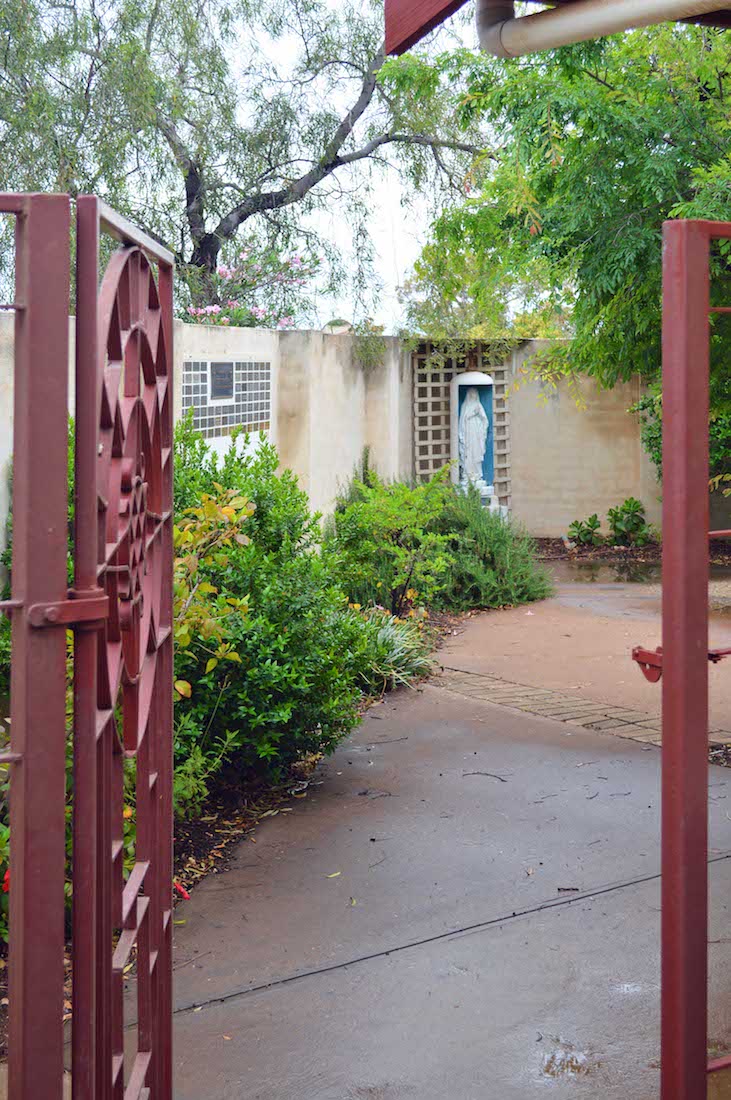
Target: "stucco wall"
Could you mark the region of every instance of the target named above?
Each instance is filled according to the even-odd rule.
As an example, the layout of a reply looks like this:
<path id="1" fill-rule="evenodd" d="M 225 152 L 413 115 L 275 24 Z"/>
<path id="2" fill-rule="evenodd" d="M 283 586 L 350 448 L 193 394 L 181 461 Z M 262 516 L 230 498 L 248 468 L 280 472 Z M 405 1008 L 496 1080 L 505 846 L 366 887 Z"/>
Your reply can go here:
<path id="1" fill-rule="evenodd" d="M 310 331 L 285 332 L 191 325 L 175 321 L 174 397 L 173 408 L 176 421 L 182 414 L 183 362 L 221 360 L 264 362 L 271 364 L 271 396 L 272 414 L 268 436 L 279 448 L 282 467 L 293 468 L 310 497 L 314 510 L 331 512 L 338 489 L 348 480 L 368 445 L 372 462 L 385 479 L 411 478 L 413 467 L 412 359 L 395 338 L 387 338 L 383 363 L 366 371 L 353 358 L 353 336 Z M 0 547 L 3 539 L 8 505 L 7 477 L 12 449 L 13 355 L 13 317 L 0 313 Z M 69 410 L 73 410 L 74 319 L 70 318 Z M 229 444 L 229 437 L 208 440 L 220 454 Z"/>
<path id="2" fill-rule="evenodd" d="M 383 363 L 366 371 L 354 360 L 352 335 L 307 331 L 277 332 L 268 330 L 216 328 L 175 323 L 175 418 L 181 414 L 183 361 L 227 359 L 271 363 L 272 415 L 269 435 L 279 448 L 281 465 L 295 470 L 315 509 L 328 514 L 340 487 L 348 480 L 367 446 L 375 469 L 386 479 L 411 479 L 414 471 L 413 361 L 396 338 L 387 338 Z M 589 379 L 580 383 L 585 408 L 578 408 L 572 395 L 563 384 L 556 393 L 526 380 L 516 389 L 506 384 L 510 424 L 507 447 L 514 516 L 537 536 L 563 536 L 571 522 L 597 511 L 604 522 L 607 510 L 632 495 L 642 500 L 653 523 L 660 520 L 659 489 L 652 466 L 641 446 L 638 421 L 626 411 L 641 393 L 638 379 L 603 392 Z M 0 545 L 8 503 L 7 477 L 12 441 L 12 316 L 0 313 Z M 519 380 L 521 364 L 537 347 L 528 343 L 513 355 L 506 382 Z M 228 437 L 211 441 L 219 452 L 229 445 Z M 70 353 L 73 358 L 73 322 L 70 318 Z M 73 405 L 73 374 L 70 370 L 70 409 Z"/>
<path id="3" fill-rule="evenodd" d="M 395 337 L 387 340 L 383 363 L 365 372 L 353 355 L 353 337 L 348 334 L 327 334 L 312 332 L 281 332 L 276 429 L 281 465 L 295 470 L 308 493 L 313 508 L 324 513 L 331 511 L 338 491 L 349 478 L 368 446 L 374 467 L 387 479 L 412 477 L 412 391 L 410 358 Z"/>
<path id="4" fill-rule="evenodd" d="M 271 394 L 272 410 L 276 410 L 279 369 L 279 333 L 271 330 L 251 328 L 231 328 L 215 326 L 191 325 L 178 320 L 175 324 L 174 339 L 174 417 L 176 421 L 182 416 L 182 405 L 183 363 L 187 361 L 231 360 L 238 362 L 262 362 L 271 364 Z M 226 436 L 207 440 L 219 454 L 229 447 L 230 439 Z M 268 436 L 273 442 L 277 442 L 276 419 L 273 415 Z"/>
<path id="5" fill-rule="evenodd" d="M 642 447 L 638 419 L 626 411 L 642 394 L 639 378 L 602 391 L 592 379 L 583 379 L 578 387 L 583 407 L 579 407 L 565 382 L 554 391 L 534 381 L 526 381 L 519 371 L 522 364 L 539 346 L 536 342 L 525 345 L 513 356 L 513 378 L 521 384 L 510 390 L 512 515 L 536 536 L 564 536 L 570 523 L 597 511 L 606 531 L 606 511 L 631 496 L 641 499 L 651 523 L 661 523 L 660 489 L 653 466 Z"/>

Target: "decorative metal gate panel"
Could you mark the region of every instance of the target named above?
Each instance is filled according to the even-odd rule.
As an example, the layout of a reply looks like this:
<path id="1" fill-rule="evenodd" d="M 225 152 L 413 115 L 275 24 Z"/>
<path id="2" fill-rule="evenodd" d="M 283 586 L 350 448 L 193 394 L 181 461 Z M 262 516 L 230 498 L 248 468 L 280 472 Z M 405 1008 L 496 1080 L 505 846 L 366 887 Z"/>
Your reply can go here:
<path id="1" fill-rule="evenodd" d="M 172 879 L 172 256 L 91 195 L 77 200 L 74 583 L 66 592 L 67 422 L 70 199 L 66 196 L 3 196 L 0 209 L 18 214 L 16 341 L 12 599 L 13 633 L 11 700 L 11 760 L 10 1100 L 60 1100 L 63 1086 L 65 751 L 66 629 L 73 629 L 73 756 L 72 1087 L 74 1100 L 171 1100 L 172 996 L 171 984 Z M 124 836 L 125 798 L 134 790 L 137 835 L 133 842 Z M 101 233 L 120 241 L 100 281 L 99 256 Z M 124 991 L 128 973 L 135 996 Z"/>

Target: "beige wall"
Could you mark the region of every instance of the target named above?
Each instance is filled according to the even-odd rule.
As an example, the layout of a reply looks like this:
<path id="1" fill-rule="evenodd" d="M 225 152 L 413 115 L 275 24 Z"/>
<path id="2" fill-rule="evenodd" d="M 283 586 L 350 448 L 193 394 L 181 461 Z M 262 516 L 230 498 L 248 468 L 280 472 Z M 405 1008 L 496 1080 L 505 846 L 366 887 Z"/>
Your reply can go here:
<path id="1" fill-rule="evenodd" d="M 180 416 L 183 360 L 230 358 L 272 363 L 272 419 L 270 436 L 279 449 L 282 466 L 295 470 L 316 511 L 330 512 L 339 488 L 347 481 L 368 445 L 374 467 L 385 479 L 410 479 L 413 475 L 413 382 L 411 357 L 395 338 L 387 338 L 383 363 L 366 371 L 353 358 L 353 336 L 312 331 L 277 332 L 272 330 L 216 328 L 175 323 L 175 416 Z M 508 388 L 512 514 L 536 536 L 562 536 L 572 521 L 597 511 L 604 522 L 607 510 L 631 495 L 643 500 L 652 522 L 660 522 L 659 490 L 651 463 L 642 450 L 638 421 L 626 411 L 641 393 L 638 380 L 602 392 L 590 379 L 580 382 L 585 408 L 579 408 L 564 384 L 555 392 L 524 380 L 517 390 Z M 0 313 L 0 545 L 8 503 L 7 477 L 12 441 L 12 316 Z M 520 366 L 537 346 L 528 343 L 512 356 L 512 380 L 520 379 Z M 73 322 L 70 318 L 70 351 L 73 356 Z M 73 380 L 70 376 L 70 404 L 73 408 Z M 224 438 L 217 450 L 229 445 Z"/>
<path id="2" fill-rule="evenodd" d="M 204 361 L 221 359 L 225 360 L 267 362 L 271 364 L 272 393 L 272 410 L 276 409 L 279 368 L 279 343 L 280 333 L 271 330 L 252 328 L 234 328 L 188 324 L 176 319 L 174 331 L 174 420 L 180 419 L 182 412 L 183 361 Z M 207 441 L 219 452 L 228 448 L 230 440 L 227 436 Z M 276 443 L 276 425 L 273 417 L 269 438 Z"/>
<path id="3" fill-rule="evenodd" d="M 191 325 L 175 321 L 174 415 L 177 421 L 182 411 L 182 365 L 185 360 L 229 359 L 270 362 L 272 382 L 272 417 L 269 437 L 279 448 L 282 467 L 292 468 L 309 494 L 314 510 L 331 512 L 338 489 L 347 481 L 368 445 L 373 464 L 385 479 L 411 478 L 413 467 L 412 381 L 411 360 L 396 338 L 387 338 L 383 363 L 366 371 L 353 359 L 353 336 L 310 331 L 279 331 Z M 0 313 L 0 547 L 3 539 L 8 505 L 7 478 L 12 447 L 13 317 Z M 209 441 L 219 452 L 229 446 L 228 437 Z M 74 354 L 74 320 L 70 318 L 70 365 Z M 69 408 L 73 410 L 73 369 L 71 365 L 69 385 Z"/>
<path id="4" fill-rule="evenodd" d="M 584 407 L 580 407 L 564 382 L 554 391 L 534 381 L 526 381 L 520 373 L 521 364 L 536 350 L 537 342 L 525 345 L 513 357 L 513 377 L 520 384 L 510 392 L 512 513 L 534 536 L 564 536 L 571 522 L 597 512 L 606 531 L 606 511 L 632 495 L 643 502 L 650 522 L 659 524 L 661 516 L 660 491 L 653 466 L 642 447 L 638 419 L 627 411 L 642 393 L 639 379 L 617 385 L 611 390 L 601 390 L 592 379 L 582 379 L 578 388 Z"/>
<path id="5" fill-rule="evenodd" d="M 373 466 L 387 479 L 410 478 L 413 466 L 412 389 L 410 356 L 404 353 L 397 338 L 387 338 L 383 363 L 365 372 L 353 355 L 353 337 L 348 334 L 328 334 L 313 332 L 281 332 L 278 398 L 275 417 L 277 439 L 282 467 L 293 468 L 309 495 L 313 509 L 328 514 L 332 509 L 338 490 L 348 481 L 368 445 Z"/>
<path id="6" fill-rule="evenodd" d="M 14 315 L 10 312 L 0 311 L 0 550 L 5 547 L 5 537 L 6 519 L 10 505 L 9 477 L 12 463 L 14 408 Z M 74 404 L 74 377 L 73 366 L 75 354 L 75 318 L 69 317 L 69 377 L 68 386 L 70 411 Z"/>

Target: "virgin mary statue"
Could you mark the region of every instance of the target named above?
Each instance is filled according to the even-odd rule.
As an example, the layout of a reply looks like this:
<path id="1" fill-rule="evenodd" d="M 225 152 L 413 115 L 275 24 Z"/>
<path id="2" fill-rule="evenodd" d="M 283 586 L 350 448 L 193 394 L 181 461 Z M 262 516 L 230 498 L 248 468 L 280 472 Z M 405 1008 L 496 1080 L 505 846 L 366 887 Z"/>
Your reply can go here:
<path id="1" fill-rule="evenodd" d="M 460 479 L 463 484 L 484 485 L 483 466 L 486 451 L 489 428 L 489 421 L 480 399 L 477 387 L 468 387 L 460 414 L 458 426 L 459 445 Z"/>

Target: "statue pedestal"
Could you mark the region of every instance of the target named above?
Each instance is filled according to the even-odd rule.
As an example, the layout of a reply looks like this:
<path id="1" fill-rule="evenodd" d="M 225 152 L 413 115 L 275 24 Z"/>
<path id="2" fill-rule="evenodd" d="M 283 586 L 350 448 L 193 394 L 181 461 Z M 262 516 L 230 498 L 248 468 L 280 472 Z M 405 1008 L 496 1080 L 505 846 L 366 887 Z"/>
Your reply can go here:
<path id="1" fill-rule="evenodd" d="M 488 485 L 483 481 L 473 483 L 473 487 L 479 491 L 482 505 L 482 507 L 490 511 L 499 514 L 503 519 L 508 520 L 508 509 L 504 506 L 500 505 L 499 501 L 495 494 L 493 485 Z M 463 478 L 459 483 L 460 487 L 464 492 L 468 492 L 468 484 Z"/>

